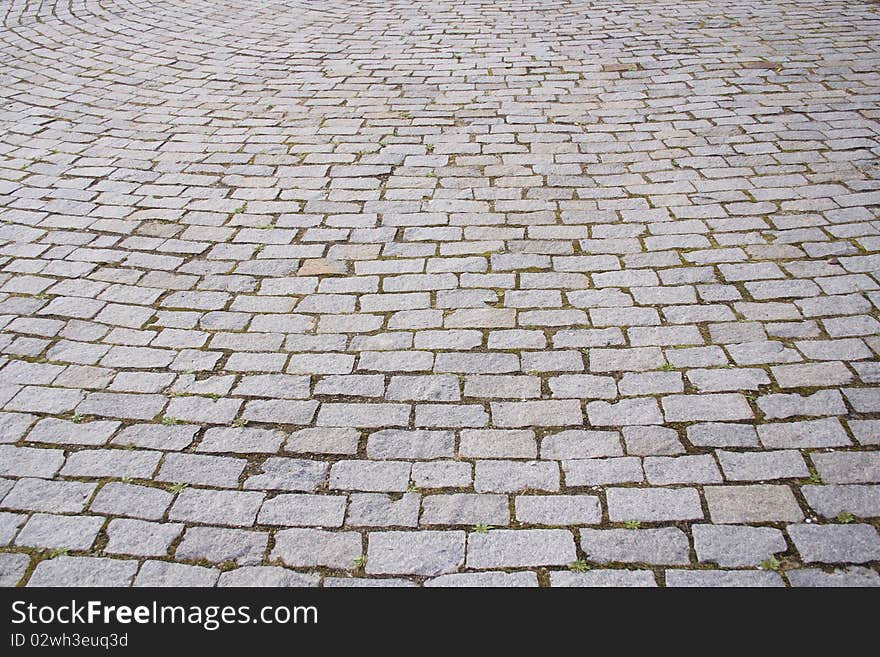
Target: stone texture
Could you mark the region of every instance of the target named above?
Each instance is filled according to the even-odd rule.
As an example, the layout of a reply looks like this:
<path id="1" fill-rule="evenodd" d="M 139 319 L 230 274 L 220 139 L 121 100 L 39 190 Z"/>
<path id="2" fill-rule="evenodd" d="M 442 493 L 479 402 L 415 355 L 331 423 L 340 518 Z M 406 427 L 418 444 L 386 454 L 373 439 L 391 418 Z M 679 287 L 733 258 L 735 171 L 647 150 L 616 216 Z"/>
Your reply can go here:
<path id="1" fill-rule="evenodd" d="M 666 565 L 685 565 L 690 563 L 688 538 L 680 529 L 671 527 L 656 529 L 580 529 L 580 545 L 588 560 L 599 563 L 644 563 Z"/>
<path id="2" fill-rule="evenodd" d="M 368 574 L 409 574 L 430 576 L 454 571 L 463 565 L 465 552 L 465 533 L 461 531 L 422 531 L 418 532 L 373 532 L 369 534 L 366 570 Z"/>

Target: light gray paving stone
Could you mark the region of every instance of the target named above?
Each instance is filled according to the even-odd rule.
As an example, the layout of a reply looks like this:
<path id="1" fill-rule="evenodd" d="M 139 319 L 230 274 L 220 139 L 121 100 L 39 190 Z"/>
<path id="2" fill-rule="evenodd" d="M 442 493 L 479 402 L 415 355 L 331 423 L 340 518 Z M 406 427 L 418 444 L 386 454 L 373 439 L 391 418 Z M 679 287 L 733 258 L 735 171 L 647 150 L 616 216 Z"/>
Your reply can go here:
<path id="1" fill-rule="evenodd" d="M 720 422 L 751 419 L 753 415 L 747 401 L 743 396 L 738 394 L 730 393 L 726 394 L 676 395 L 665 396 L 662 400 L 664 416 L 667 422 Z"/>
<path id="2" fill-rule="evenodd" d="M 829 572 L 816 568 L 804 568 L 788 571 L 786 575 L 792 587 L 880 587 L 880 575 L 875 571 L 865 567 L 857 566 L 833 570 Z"/>
<path id="3" fill-rule="evenodd" d="M 641 460 L 636 457 L 623 457 L 619 458 L 571 460 L 562 461 L 562 465 L 566 486 L 589 486 L 624 483 L 638 483 L 644 481 L 644 477 Z"/>
<path id="4" fill-rule="evenodd" d="M 676 431 L 670 428 L 657 426 L 639 426 L 637 427 L 623 427 L 623 440 L 628 454 L 640 456 L 671 456 L 684 453 L 685 449 Z"/>
<path id="5" fill-rule="evenodd" d="M 582 459 L 612 456 L 619 456 L 623 454 L 619 436 L 616 431 L 598 431 L 576 430 L 572 429 L 546 435 L 541 442 L 540 455 L 542 459 Z"/>
<path id="6" fill-rule="evenodd" d="M 481 404 L 416 404 L 416 412 L 415 427 L 451 427 L 455 428 L 472 427 L 483 427 L 489 425 L 489 415 Z"/>
<path id="7" fill-rule="evenodd" d="M 834 518 L 843 513 L 848 513 L 861 518 L 867 518 L 880 517 L 880 485 L 807 485 L 800 489 L 807 503 L 816 513 L 827 518 Z"/>
<path id="8" fill-rule="evenodd" d="M 58 556 L 38 563 L 27 583 L 27 587 L 126 587 L 130 586 L 138 569 L 138 562 L 133 560 L 124 560 L 95 557 Z"/>
<path id="9" fill-rule="evenodd" d="M 703 447 L 759 447 L 758 436 L 755 426 L 743 424 L 721 423 L 700 423 L 687 426 L 687 438 L 694 446 Z"/>
<path id="10" fill-rule="evenodd" d="M 685 484 L 689 483 L 696 484 L 721 483 L 721 474 L 713 458 L 709 454 L 671 457 L 648 457 L 644 459 L 643 466 L 648 483 L 655 485 Z"/>
<path id="11" fill-rule="evenodd" d="M 406 574 L 434 576 L 455 571 L 465 563 L 465 531 L 431 531 L 407 531 L 371 532 L 368 537 L 367 561 L 365 569 L 368 574 Z"/>
<path id="12" fill-rule="evenodd" d="M 497 492 L 504 493 L 531 490 L 559 491 L 560 481 L 559 467 L 556 463 L 543 461 L 512 461 L 499 460 L 495 461 L 478 461 L 475 466 L 474 483 L 474 489 L 478 492 Z"/>
<path id="13" fill-rule="evenodd" d="M 689 488 L 666 489 L 662 488 L 610 488 L 606 492 L 609 517 L 611 521 L 649 521 L 647 522 L 700 519 L 704 517 L 697 489 Z"/>
<path id="14" fill-rule="evenodd" d="M 316 529 L 288 529 L 275 533 L 275 545 L 270 556 L 272 560 L 276 559 L 291 567 L 315 567 L 319 566 L 338 569 L 353 569 L 357 560 L 362 554 L 361 537 L 359 533 L 350 531 L 334 532 Z"/>
<path id="15" fill-rule="evenodd" d="M 857 441 L 862 445 L 880 445 L 880 420 L 858 420 L 850 419 L 848 424 Z"/>
<path id="16" fill-rule="evenodd" d="M 553 397 L 565 399 L 604 399 L 609 400 L 617 397 L 617 385 L 612 377 L 583 374 L 565 374 L 552 377 L 547 381 Z"/>
<path id="17" fill-rule="evenodd" d="M 171 453 L 166 456 L 156 478 L 159 481 L 173 482 L 229 488 L 238 488 L 239 478 L 247 464 L 246 459 L 183 453 Z"/>
<path id="18" fill-rule="evenodd" d="M 0 443 L 12 443 L 16 442 L 25 435 L 28 429 L 34 422 L 37 418 L 33 415 L 22 413 L 0 413 Z"/>
<path id="19" fill-rule="evenodd" d="M 155 451 L 143 451 L 112 449 L 87 449 L 71 453 L 60 473 L 64 477 L 123 477 L 149 479 L 155 471 L 162 455 Z"/>
<path id="20" fill-rule="evenodd" d="M 175 551 L 175 558 L 179 560 L 208 561 L 215 563 L 234 562 L 242 566 L 259 565 L 267 549 L 268 541 L 268 533 L 261 532 L 213 527 L 196 527 L 188 527 Z"/>
<path id="21" fill-rule="evenodd" d="M 777 422 L 759 425 L 757 429 L 760 440 L 765 447 L 779 449 L 791 448 L 796 449 L 846 446 L 852 444 L 839 420 L 835 418 L 827 418 L 819 420 L 808 420 L 789 422 Z"/>
<path id="22" fill-rule="evenodd" d="M 217 583 L 218 587 L 284 587 L 288 588 L 299 587 L 317 587 L 320 580 L 318 576 L 304 574 L 274 566 L 245 566 L 221 573 Z"/>
<path id="23" fill-rule="evenodd" d="M 0 445 L 0 476 L 52 478 L 59 470 L 64 462 L 64 451 L 59 449 L 40 449 L 25 447 L 18 447 L 10 445 Z"/>
<path id="24" fill-rule="evenodd" d="M 464 386 L 464 397 L 470 397 L 496 399 L 524 399 L 541 397 L 541 379 L 537 376 L 516 375 L 512 374 L 506 375 L 487 375 L 466 375 Z M 567 398 L 573 395 L 566 395 Z"/>
<path id="25" fill-rule="evenodd" d="M 34 412 L 57 414 L 72 411 L 82 401 L 84 394 L 79 390 L 28 385 L 23 387 L 12 399 L 5 404 L 4 409 L 13 411 Z"/>
<path id="26" fill-rule="evenodd" d="M 515 516 L 517 521 L 524 524 L 553 526 L 568 525 L 582 525 L 599 524 L 602 519 L 602 510 L 600 501 L 598 497 L 586 495 L 520 495 L 515 498 Z"/>
<path id="27" fill-rule="evenodd" d="M 398 461 L 388 461 L 376 462 L 353 460 L 338 461 L 331 467 L 329 484 L 331 489 L 373 492 L 402 492 L 408 489 L 412 464 L 406 462 Z"/>
<path id="28" fill-rule="evenodd" d="M 517 530 L 495 529 L 484 533 L 472 533 L 468 534 L 467 567 L 477 569 L 564 565 L 572 563 L 576 560 L 575 544 L 571 532 L 563 529 L 521 529 Z"/>
<path id="29" fill-rule="evenodd" d="M 252 491 L 247 492 L 186 488 L 177 497 L 168 514 L 170 520 L 192 523 L 237 526 L 252 526 L 264 497 L 263 493 Z"/>
<path id="30" fill-rule="evenodd" d="M 292 425 L 309 425 L 313 420 L 319 402 L 311 400 L 307 401 L 285 400 L 252 400 L 245 403 L 241 416 L 244 420 L 262 423 Z M 227 418 L 217 422 L 227 424 L 233 420 L 238 410 L 236 406 L 235 412 L 227 413 Z"/>
<path id="31" fill-rule="evenodd" d="M 491 404 L 492 419 L 496 427 L 548 427 L 574 425 L 581 425 L 583 421 L 583 415 L 579 403 L 575 400 L 543 401 L 495 402 Z"/>
<path id="32" fill-rule="evenodd" d="M 55 444 L 85 445 L 98 446 L 106 444 L 115 431 L 120 427 L 120 423 L 113 421 L 94 421 L 79 423 L 53 418 L 44 418 L 37 423 L 28 435 L 28 441 Z"/>
<path id="33" fill-rule="evenodd" d="M 771 367 L 771 372 L 778 385 L 783 389 L 814 387 L 821 387 L 833 385 L 843 385 L 849 383 L 853 380 L 853 375 L 843 362 L 808 363 L 792 365 L 782 365 Z"/>
<path id="34" fill-rule="evenodd" d="M 259 513 L 258 523 L 262 525 L 294 526 L 305 527 L 338 527 L 342 525 L 346 507 L 346 497 L 339 495 L 282 494 L 265 501 Z"/>
<path id="35" fill-rule="evenodd" d="M 25 511 L 43 511 L 53 513 L 76 513 L 82 511 L 96 488 L 96 484 L 61 481 L 49 481 L 31 478 L 24 478 L 16 481 L 12 489 L 4 496 L 0 505 L 6 509 Z"/>
<path id="36" fill-rule="evenodd" d="M 161 523 L 132 519 L 112 519 L 107 526 L 108 543 L 104 548 L 104 553 L 159 557 L 166 556 L 171 543 L 179 537 L 185 527 L 181 524 L 175 523 Z"/>
<path id="37" fill-rule="evenodd" d="M 284 450 L 291 453 L 304 454 L 351 455 L 357 452 L 361 432 L 353 428 L 308 428 L 292 432 L 288 437 L 284 445 Z"/>
<path id="38" fill-rule="evenodd" d="M 866 524 L 834 525 L 798 524 L 788 526 L 787 531 L 804 562 L 809 563 L 819 562 L 824 563 L 865 563 L 880 559 L 880 536 L 874 527 Z"/>
<path id="39" fill-rule="evenodd" d="M 384 577 L 380 578 L 338 577 L 325 577 L 323 581 L 324 588 L 412 588 L 419 586 L 414 582 L 406 579 Z"/>
<path id="40" fill-rule="evenodd" d="M 689 552 L 690 548 L 687 536 L 680 529 L 673 527 L 653 529 L 580 529 L 580 545 L 586 556 L 588 561 L 598 563 L 643 563 L 663 565 L 686 565 L 690 563 Z"/>
<path id="41" fill-rule="evenodd" d="M 197 448 L 197 452 L 220 453 L 239 453 L 243 454 L 264 453 L 276 453 L 285 439 L 285 433 L 276 430 L 242 427 L 211 427 L 206 430 Z"/>
<path id="42" fill-rule="evenodd" d="M 608 569 L 595 569 L 588 572 L 577 572 L 553 571 L 550 575 L 550 587 L 656 587 L 657 585 L 654 573 L 648 570 Z"/>
<path id="43" fill-rule="evenodd" d="M 13 587 L 18 585 L 24 576 L 30 564 L 30 558 L 27 554 L 11 553 L 0 553 L 0 586 L 5 587 Z"/>
<path id="44" fill-rule="evenodd" d="M 458 378 L 452 375 L 430 375 L 426 376 L 392 376 L 386 392 L 386 398 L 390 400 L 411 401 L 458 401 L 461 395 Z"/>
<path id="45" fill-rule="evenodd" d="M 263 462 L 258 473 L 247 478 L 244 483 L 244 489 L 267 490 L 302 491 L 314 491 L 321 487 L 325 480 L 329 465 L 321 461 L 288 458 L 270 457 Z"/>
<path id="46" fill-rule="evenodd" d="M 190 425 L 177 425 L 171 426 L 165 425 L 133 424 L 122 429 L 112 440 L 112 444 L 126 447 L 133 446 L 166 451 L 176 451 L 183 450 L 192 443 L 198 430 L 198 426 Z"/>
<path id="47" fill-rule="evenodd" d="M 491 572 L 455 573 L 443 575 L 426 580 L 423 586 L 430 587 L 485 587 L 502 588 L 535 587 L 539 586 L 537 575 L 531 572 L 519 572 L 489 571 Z"/>
<path id="48" fill-rule="evenodd" d="M 15 545 L 29 547 L 78 550 L 89 550 L 93 543 L 104 522 L 104 518 L 88 516 L 66 516 L 37 513 L 30 518 L 18 534 L 15 540 Z"/>
<path id="49" fill-rule="evenodd" d="M 473 468 L 470 463 L 454 461 L 437 461 L 433 462 L 419 462 L 413 463 L 411 476 L 414 484 L 417 488 L 460 488 L 469 487 L 473 481 Z"/>
<path id="50" fill-rule="evenodd" d="M 875 483 L 880 482 L 880 452 L 833 452 L 831 453 L 813 453 L 811 458 L 823 482 L 833 484 L 864 483 Z"/>
<path id="51" fill-rule="evenodd" d="M 478 429 L 476 430 L 465 430 L 461 432 L 459 448 L 459 455 L 464 458 L 534 458 L 538 455 L 534 431 L 528 430 L 508 430 Z"/>
<path id="52" fill-rule="evenodd" d="M 757 527 L 695 524 L 692 528 L 695 549 L 698 559 L 702 562 L 711 562 L 723 567 L 745 567 L 756 566 L 773 555 L 787 550 L 787 545 L 781 530 L 769 527 Z"/>
<path id="53" fill-rule="evenodd" d="M 117 418 L 132 420 L 151 420 L 159 414 L 165 406 L 167 400 L 164 396 L 156 394 L 112 393 L 93 392 L 88 394 L 76 407 L 76 413 L 85 416 L 91 416 Z"/>
<path id="54" fill-rule="evenodd" d="M 671 569 L 666 572 L 666 586 L 672 587 L 784 587 L 784 582 L 778 573 L 763 571 L 727 571 L 685 570 Z"/>
<path id="55" fill-rule="evenodd" d="M 24 524 L 28 520 L 28 516 L 24 514 L 20 514 L 4 512 L 0 512 L 0 545 L 9 545 L 19 530 Z"/>
<path id="56" fill-rule="evenodd" d="M 422 525 L 463 525 L 472 526 L 476 525 L 507 526 L 510 522 L 510 515 L 509 504 L 507 496 L 498 494 L 482 494 L 459 493 L 453 494 L 426 495 L 422 500 L 422 511 L 420 521 Z"/>
<path id="57" fill-rule="evenodd" d="M 655 399 L 647 397 L 622 400 L 616 403 L 601 401 L 595 401 L 587 403 L 586 410 L 590 425 L 596 427 L 617 427 L 625 425 L 657 425 L 662 424 L 663 420 L 660 409 Z"/>
<path id="58" fill-rule="evenodd" d="M 771 522 L 797 522 L 803 518 L 803 514 L 790 488 L 782 485 L 758 484 L 754 485 L 728 486 L 708 486 L 703 489 L 712 522 L 722 524 L 741 524 Z"/>
<path id="59" fill-rule="evenodd" d="M 409 404 L 383 403 L 366 404 L 348 403 L 324 403 L 318 412 L 317 425 L 329 427 L 382 428 L 408 425 L 411 409 Z M 307 418 L 305 414 L 292 418 L 291 424 L 308 424 L 312 418 L 310 413 Z M 278 421 L 269 419 L 265 421 Z"/>
<path id="60" fill-rule="evenodd" d="M 133 585 L 137 587 L 211 587 L 215 585 L 220 575 L 220 570 L 201 566 L 181 564 L 163 561 L 146 561 L 141 567 Z"/>
<path id="61" fill-rule="evenodd" d="M 367 440 L 367 457 L 374 459 L 433 459 L 453 456 L 455 447 L 455 435 L 450 431 L 441 431 L 419 430 L 414 431 L 389 429 L 374 432 L 370 434 Z"/>
<path id="62" fill-rule="evenodd" d="M 847 414 L 847 410 L 840 392 L 836 390 L 823 390 L 809 395 L 803 396 L 796 394 L 774 394 L 763 396 L 757 399 L 757 403 L 764 415 L 764 419 L 782 419 L 799 416 L 818 416 L 841 415 Z"/>
<path id="63" fill-rule="evenodd" d="M 734 452 L 718 450 L 716 453 L 725 477 L 728 481 L 757 481 L 809 477 L 810 473 L 800 452 L 793 450 L 775 450 L 763 452 Z"/>
<path id="64" fill-rule="evenodd" d="M 727 369 L 720 368 L 716 369 L 692 369 L 687 372 L 687 378 L 700 392 L 714 392 L 748 390 L 758 390 L 761 385 L 767 385 L 771 382 L 765 371 L 757 368 Z"/>
<path id="65" fill-rule="evenodd" d="M 415 527 L 418 522 L 420 499 L 419 495 L 411 493 L 403 494 L 399 499 L 395 499 L 391 496 L 379 493 L 357 493 L 350 496 L 348 509 L 346 517 L 346 525 L 354 527 L 388 527 L 392 526 L 407 527 Z"/>

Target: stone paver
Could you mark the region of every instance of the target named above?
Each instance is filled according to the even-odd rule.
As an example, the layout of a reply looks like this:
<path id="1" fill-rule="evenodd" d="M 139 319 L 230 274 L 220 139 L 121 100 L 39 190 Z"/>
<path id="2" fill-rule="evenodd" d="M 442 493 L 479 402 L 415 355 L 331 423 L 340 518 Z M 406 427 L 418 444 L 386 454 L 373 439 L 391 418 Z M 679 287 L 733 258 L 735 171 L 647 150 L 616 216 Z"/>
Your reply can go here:
<path id="1" fill-rule="evenodd" d="M 0 4 L 0 546 L 0 584 L 7 586 L 876 586 L 880 581 L 880 166 L 880 8 L 871 0 L 701 0 L 675 3 L 554 0 L 331 2 L 13 0 Z"/>

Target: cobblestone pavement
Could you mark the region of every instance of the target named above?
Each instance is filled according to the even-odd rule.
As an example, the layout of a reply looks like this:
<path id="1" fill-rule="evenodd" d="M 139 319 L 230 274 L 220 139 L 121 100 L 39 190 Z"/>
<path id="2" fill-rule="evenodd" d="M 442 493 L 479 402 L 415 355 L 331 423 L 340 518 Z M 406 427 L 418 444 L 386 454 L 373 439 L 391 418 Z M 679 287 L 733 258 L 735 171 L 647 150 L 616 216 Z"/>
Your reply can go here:
<path id="1" fill-rule="evenodd" d="M 791 585 L 880 585 L 880 321 L 880 3 L 855 0 L 642 2 L 546 0 L 273 0 L 11 0 L 0 5 L 0 582 L 7 585 Z"/>

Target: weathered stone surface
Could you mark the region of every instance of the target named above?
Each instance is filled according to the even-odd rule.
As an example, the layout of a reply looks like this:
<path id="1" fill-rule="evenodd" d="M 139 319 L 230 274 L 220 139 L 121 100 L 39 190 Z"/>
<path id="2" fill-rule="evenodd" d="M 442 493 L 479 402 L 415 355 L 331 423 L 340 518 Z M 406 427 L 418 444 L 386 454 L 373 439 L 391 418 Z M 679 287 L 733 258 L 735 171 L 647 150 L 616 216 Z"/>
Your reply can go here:
<path id="1" fill-rule="evenodd" d="M 333 532 L 315 529 L 289 529 L 275 533 L 275 546 L 271 554 L 271 559 L 278 559 L 287 565 L 294 567 L 311 567 L 320 566 L 338 569 L 351 569 L 355 567 L 355 563 L 362 553 L 361 536 L 356 532 Z"/>
<path id="2" fill-rule="evenodd" d="M 395 574 L 436 575 L 457 570 L 464 563 L 465 549 L 465 531 L 437 531 L 393 532 L 370 532 L 368 539 L 368 546 L 366 572 L 372 574 Z"/>
<path id="3" fill-rule="evenodd" d="M 466 566 L 476 569 L 564 565 L 572 563 L 576 560 L 575 545 L 571 532 L 559 529 L 521 529 L 515 530 L 496 529 L 483 533 L 470 533 L 468 537 L 468 553 Z"/>
<path id="4" fill-rule="evenodd" d="M 647 521 L 651 522 L 664 521 L 702 519 L 703 515 L 699 495 L 696 489 L 690 488 L 665 489 L 659 488 L 642 489 L 638 488 L 609 488 L 606 493 L 609 517 L 613 521 Z"/>
<path id="5" fill-rule="evenodd" d="M 320 580 L 318 576 L 299 573 L 279 567 L 269 566 L 246 566 L 221 573 L 216 586 L 223 587 L 317 587 Z"/>
<path id="6" fill-rule="evenodd" d="M 428 587 L 499 587 L 503 588 L 526 587 L 535 587 L 539 586 L 536 573 L 520 572 L 508 572 L 499 571 L 495 572 L 462 573 L 442 575 L 427 580 L 424 585 Z"/>
<path id="7" fill-rule="evenodd" d="M 258 520 L 259 524 L 289 526 L 312 526 L 335 527 L 342 525 L 346 506 L 346 498 L 342 495 L 282 494 L 265 501 L 260 510 Z"/>
<path id="8" fill-rule="evenodd" d="M 698 571 L 671 569 L 666 572 L 666 586 L 674 587 L 783 587 L 784 582 L 778 573 L 763 571 Z"/>
<path id="9" fill-rule="evenodd" d="M 880 560 L 880 537 L 873 526 L 865 524 L 837 525 L 815 525 L 799 524 L 789 526 L 787 531 L 804 562 L 841 563 L 863 563 Z"/>
<path id="10" fill-rule="evenodd" d="M 106 558 L 87 557 L 59 556 L 53 559 L 42 561 L 37 565 L 27 583 L 27 587 L 88 587 L 92 586 L 113 587 L 130 586 L 138 569 L 138 562 L 133 560 L 118 560 Z"/>
<path id="11" fill-rule="evenodd" d="M 797 522 L 803 518 L 803 514 L 794 496 L 788 487 L 780 485 L 744 485 L 742 486 L 708 486 L 704 488 L 704 494 L 709 510 L 710 517 L 713 522 L 739 524 L 782 521 Z"/>
<path id="12" fill-rule="evenodd" d="M 827 572 L 821 569 L 803 568 L 786 572 L 786 575 L 792 587 L 880 587 L 880 575 L 875 571 L 865 567 L 854 566 L 852 567 Z"/>
<path id="13" fill-rule="evenodd" d="M 600 563 L 645 563 L 665 565 L 684 565 L 689 563 L 689 543 L 686 535 L 679 528 L 670 527 L 658 529 L 580 529 L 580 544 L 589 561 Z"/>
<path id="14" fill-rule="evenodd" d="M 698 524 L 692 527 L 694 545 L 698 559 L 702 562 L 712 562 L 724 567 L 744 567 L 755 566 L 776 553 L 787 551 L 787 545 L 781 531 L 777 529 L 768 527 L 720 526 Z"/>
<path id="15" fill-rule="evenodd" d="M 0 586 L 7 587 L 17 586 L 22 579 L 30 563 L 30 558 L 28 555 L 19 553 L 0 553 Z"/>
<path id="16" fill-rule="evenodd" d="M 510 521 L 509 505 L 507 496 L 494 494 L 465 494 L 435 495 L 425 496 L 422 501 L 421 525 L 494 525 L 507 526 Z"/>

